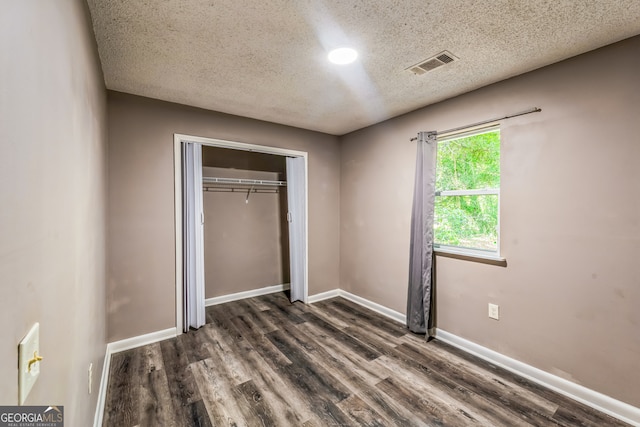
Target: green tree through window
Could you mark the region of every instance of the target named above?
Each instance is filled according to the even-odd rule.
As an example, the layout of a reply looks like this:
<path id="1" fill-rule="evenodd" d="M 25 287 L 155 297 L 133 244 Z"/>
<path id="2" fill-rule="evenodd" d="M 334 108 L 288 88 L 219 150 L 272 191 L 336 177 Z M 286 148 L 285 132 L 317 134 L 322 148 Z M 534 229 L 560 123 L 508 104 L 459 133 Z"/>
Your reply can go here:
<path id="1" fill-rule="evenodd" d="M 494 128 L 480 133 L 447 139 L 438 141 L 437 155 L 435 216 L 434 229 L 436 247 L 445 245 L 498 252 L 498 227 L 500 172 L 500 131 Z"/>

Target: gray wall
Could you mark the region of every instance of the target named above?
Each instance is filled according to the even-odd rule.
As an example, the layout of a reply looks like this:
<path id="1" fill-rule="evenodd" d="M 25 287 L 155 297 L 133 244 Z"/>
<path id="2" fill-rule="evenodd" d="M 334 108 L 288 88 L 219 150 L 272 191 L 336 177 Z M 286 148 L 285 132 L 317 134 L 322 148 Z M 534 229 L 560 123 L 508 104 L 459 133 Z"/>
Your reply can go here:
<path id="1" fill-rule="evenodd" d="M 105 214 L 106 192 L 106 99 L 104 85 L 85 3 L 70 1 L 3 1 L 0 20 L 0 322 L 2 326 L 0 334 L 0 405 L 18 404 L 17 345 L 35 322 L 40 322 L 41 374 L 25 404 L 32 405 L 65 405 L 66 426 L 92 426 L 105 346 Z M 87 392 L 89 363 L 93 363 L 94 390 L 90 396 Z"/>
<path id="2" fill-rule="evenodd" d="M 404 313 L 406 302 L 410 213 L 416 145 L 408 140 L 421 130 L 443 130 L 539 105 L 544 111 L 502 123 L 501 246 L 508 263 L 506 268 L 437 256 L 437 327 L 534 366 L 639 407 L 638 387 L 640 383 L 640 311 L 637 306 L 640 299 L 640 169 L 637 162 L 640 157 L 640 79 L 640 36 L 441 103 L 345 136 L 342 140 L 341 163 L 341 288 Z M 487 318 L 487 302 L 500 304 L 501 319 L 497 321 Z"/>
<path id="3" fill-rule="evenodd" d="M 309 293 L 314 294 L 339 287 L 339 239 L 340 167 L 338 138 L 315 132 L 114 92 L 108 92 L 109 138 L 109 200 L 108 229 L 110 239 L 108 269 L 108 341 L 114 341 L 175 326 L 175 263 L 173 133 L 179 133 L 305 151 L 309 152 Z"/>

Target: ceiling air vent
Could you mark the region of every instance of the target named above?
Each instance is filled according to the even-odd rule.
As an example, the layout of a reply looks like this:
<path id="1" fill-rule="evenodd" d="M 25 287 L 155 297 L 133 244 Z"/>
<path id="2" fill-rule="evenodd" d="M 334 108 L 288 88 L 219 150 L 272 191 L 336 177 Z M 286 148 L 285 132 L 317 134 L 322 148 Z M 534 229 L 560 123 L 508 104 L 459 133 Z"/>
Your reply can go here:
<path id="1" fill-rule="evenodd" d="M 439 67 L 458 60 L 454 55 L 447 51 L 443 51 L 435 56 L 410 67 L 406 69 L 417 75 L 421 75 L 433 70 Z"/>

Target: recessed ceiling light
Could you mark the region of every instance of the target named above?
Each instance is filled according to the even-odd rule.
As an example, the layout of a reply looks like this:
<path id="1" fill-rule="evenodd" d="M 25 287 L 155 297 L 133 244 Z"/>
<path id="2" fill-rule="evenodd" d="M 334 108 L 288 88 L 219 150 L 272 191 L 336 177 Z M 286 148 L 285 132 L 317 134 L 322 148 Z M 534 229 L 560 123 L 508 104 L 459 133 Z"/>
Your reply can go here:
<path id="1" fill-rule="evenodd" d="M 358 56 L 357 51 L 351 48 L 340 48 L 332 50 L 328 55 L 328 58 L 330 62 L 341 65 L 348 64 L 354 62 Z"/>

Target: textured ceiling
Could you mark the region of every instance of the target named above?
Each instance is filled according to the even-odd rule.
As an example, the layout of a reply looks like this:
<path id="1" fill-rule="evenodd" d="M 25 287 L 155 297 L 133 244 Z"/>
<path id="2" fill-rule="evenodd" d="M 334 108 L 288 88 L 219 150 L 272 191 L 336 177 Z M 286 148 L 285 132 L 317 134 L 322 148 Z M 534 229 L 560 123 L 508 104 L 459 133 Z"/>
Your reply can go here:
<path id="1" fill-rule="evenodd" d="M 416 109 L 635 35 L 640 33 L 640 1 L 634 0 L 334 0 L 88 0 L 107 88 L 115 90 L 283 124 L 340 135 Z M 447 49 L 461 59 L 418 77 L 404 69 Z M 345 45 L 355 47 L 360 53 L 359 61 L 351 65 L 336 66 L 325 60 L 329 49 Z"/>

